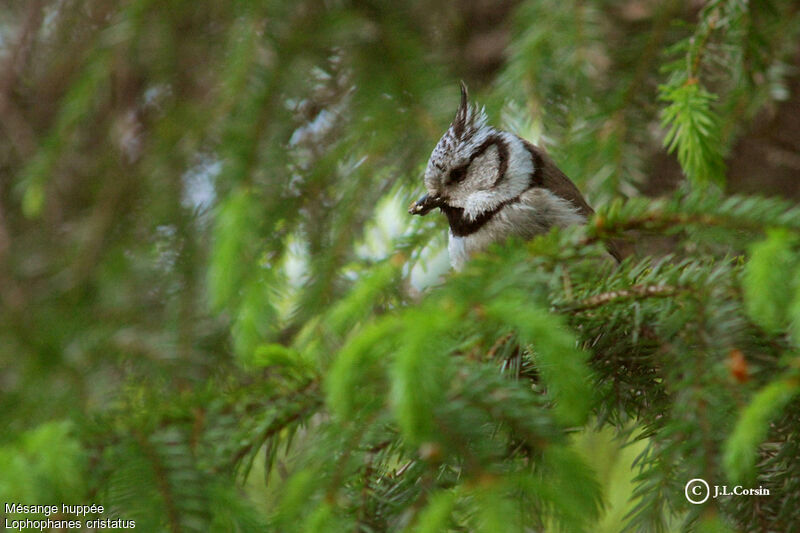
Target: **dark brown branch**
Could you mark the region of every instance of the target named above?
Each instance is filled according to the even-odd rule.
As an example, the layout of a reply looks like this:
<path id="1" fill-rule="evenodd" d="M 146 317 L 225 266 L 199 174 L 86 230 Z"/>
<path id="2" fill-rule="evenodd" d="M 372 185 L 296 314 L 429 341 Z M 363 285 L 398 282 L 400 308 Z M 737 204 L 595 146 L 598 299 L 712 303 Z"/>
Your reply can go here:
<path id="1" fill-rule="evenodd" d="M 20 30 L 18 39 L 10 53 L 7 60 L 0 73 L 0 123 L 17 151 L 23 157 L 32 153 L 35 147 L 34 135 L 29 125 L 17 108 L 11 104 L 11 93 L 17 81 L 19 74 L 27 60 L 32 41 L 41 23 L 43 7 L 41 0 L 31 0 L 28 4 L 28 12 Z"/>

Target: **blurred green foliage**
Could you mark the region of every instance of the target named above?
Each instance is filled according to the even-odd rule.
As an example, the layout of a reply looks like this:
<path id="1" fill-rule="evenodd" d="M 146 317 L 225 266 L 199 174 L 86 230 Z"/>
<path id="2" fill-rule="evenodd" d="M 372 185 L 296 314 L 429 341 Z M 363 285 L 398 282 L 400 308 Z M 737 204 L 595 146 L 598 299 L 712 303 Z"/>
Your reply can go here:
<path id="1" fill-rule="evenodd" d="M 800 470 L 797 431 L 800 414 L 800 210 L 785 200 L 725 195 L 727 155 L 757 116 L 786 95 L 786 74 L 800 34 L 800 11 L 794 1 L 547 1 L 489 2 L 490 15 L 478 17 L 480 2 L 278 1 L 33 0 L 0 3 L 0 420 L 0 501 L 29 504 L 102 503 L 112 518 L 134 519 L 141 531 L 535 531 L 800 530 Z M 497 124 L 543 144 L 599 211 L 589 225 L 495 248 L 456 275 L 442 270 L 445 228 L 442 217 L 411 220 L 402 208 L 421 191 L 421 170 L 457 105 L 457 80 L 464 77 Z M 741 483 L 770 488 L 769 497 L 719 498 L 695 507 L 684 499 L 684 483 L 699 476 L 713 485 Z M 641 195 L 663 149 L 674 153 L 686 179 L 672 196 L 655 199 Z M 616 267 L 605 262 L 604 239 L 632 239 L 641 253 Z M 654 251 L 638 242 L 647 236 L 669 242 Z M 478 68 L 475 51 L 500 50 Z M 469 43 L 486 23 L 498 30 Z"/>

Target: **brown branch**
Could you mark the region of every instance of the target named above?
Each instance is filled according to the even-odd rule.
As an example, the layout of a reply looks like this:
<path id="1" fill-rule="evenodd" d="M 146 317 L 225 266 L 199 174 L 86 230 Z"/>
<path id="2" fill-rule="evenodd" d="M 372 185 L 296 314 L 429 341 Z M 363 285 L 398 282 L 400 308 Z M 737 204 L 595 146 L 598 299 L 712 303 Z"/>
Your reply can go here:
<path id="1" fill-rule="evenodd" d="M 322 405 L 322 399 L 317 396 L 319 383 L 316 381 L 311 381 L 302 388 L 298 390 L 291 395 L 291 400 L 299 396 L 298 402 L 300 407 L 293 412 L 277 420 L 273 420 L 271 424 L 257 438 L 252 440 L 240 447 L 238 451 L 227 462 L 227 466 L 231 468 L 235 467 L 241 460 L 257 446 L 259 448 L 268 439 L 276 435 L 286 427 L 291 424 L 300 420 L 306 415 L 308 415 L 313 409 Z M 247 407 L 246 412 L 251 411 Z"/>
<path id="2" fill-rule="evenodd" d="M 0 79 L 0 113 L 3 109 L 4 105 L 8 98 L 8 94 L 15 83 L 20 69 L 26 60 L 29 38 L 35 34 L 35 30 L 39 27 L 42 16 L 42 4 L 41 0 L 31 0 L 28 5 L 28 12 L 16 43 L 8 58 Z"/>
<path id="3" fill-rule="evenodd" d="M 634 285 L 629 288 L 606 292 L 592 296 L 576 302 L 567 304 L 561 307 L 562 310 L 573 312 L 579 312 L 596 308 L 607 304 L 624 300 L 633 300 L 647 298 L 671 296 L 678 293 L 679 289 L 675 287 L 666 285 Z"/>
<path id="4" fill-rule="evenodd" d="M 10 94 L 25 63 L 30 49 L 30 42 L 33 38 L 42 21 L 42 0 L 31 0 L 28 5 L 28 12 L 20 31 L 18 39 L 10 53 L 0 75 L 0 126 L 2 126 L 18 153 L 23 157 L 32 153 L 35 147 L 34 134 L 29 125 L 17 108 L 11 105 Z"/>
<path id="5" fill-rule="evenodd" d="M 791 223 L 769 223 L 746 220 L 731 216 L 702 213 L 665 213 L 659 210 L 655 210 L 641 216 L 631 218 L 617 222 L 610 222 L 605 219 L 595 219 L 595 224 L 588 226 L 590 235 L 581 241 L 581 245 L 585 246 L 600 241 L 606 241 L 613 237 L 622 237 L 627 232 L 632 230 L 655 231 L 663 231 L 687 225 L 695 225 L 734 228 L 748 231 L 761 232 L 768 226 L 783 226 L 793 229 L 800 229 L 800 225 Z"/>
<path id="6" fill-rule="evenodd" d="M 361 493 L 361 501 L 358 512 L 355 529 L 356 533 L 362 531 L 361 525 L 366 522 L 366 509 L 369 501 L 370 487 L 370 482 L 375 469 L 374 466 L 374 461 L 377 454 L 389 446 L 394 441 L 387 439 L 373 446 L 367 450 L 365 459 L 364 482 Z"/>
<path id="7" fill-rule="evenodd" d="M 694 50 L 691 50 L 687 56 L 691 61 L 687 75 L 687 84 L 698 82 L 698 74 L 703 55 L 705 54 L 707 45 L 711 35 L 716 28 L 718 16 L 719 8 L 718 6 L 709 17 L 708 25 L 704 28 L 704 32 L 700 37 L 700 41 Z M 691 42 L 694 46 L 694 37 Z M 691 54 L 695 54 L 692 59 Z"/>
<path id="8" fill-rule="evenodd" d="M 669 28 L 678 10 L 682 8 L 682 2 L 678 0 L 672 0 L 663 4 L 655 19 L 644 48 L 637 61 L 633 76 L 624 90 L 621 102 L 613 114 L 613 123 L 616 127 L 621 142 L 616 154 L 615 166 L 618 174 L 622 172 L 623 153 L 629 128 L 626 114 L 630 109 L 635 108 L 634 99 L 646 90 L 643 86 L 649 73 L 653 72 L 653 62 L 658 59 Z"/>
<path id="9" fill-rule="evenodd" d="M 508 333 L 503 336 L 497 339 L 496 341 L 486 354 L 489 359 L 493 359 L 496 355 L 497 351 L 504 345 L 513 337 L 513 333 Z"/>
<path id="10" fill-rule="evenodd" d="M 177 533 L 181 531 L 180 519 L 176 505 L 173 499 L 172 490 L 167 475 L 167 470 L 163 463 L 157 451 L 144 435 L 135 430 L 134 435 L 143 452 L 149 461 L 154 473 L 155 480 L 159 491 L 163 497 L 168 519 L 170 531 Z"/>

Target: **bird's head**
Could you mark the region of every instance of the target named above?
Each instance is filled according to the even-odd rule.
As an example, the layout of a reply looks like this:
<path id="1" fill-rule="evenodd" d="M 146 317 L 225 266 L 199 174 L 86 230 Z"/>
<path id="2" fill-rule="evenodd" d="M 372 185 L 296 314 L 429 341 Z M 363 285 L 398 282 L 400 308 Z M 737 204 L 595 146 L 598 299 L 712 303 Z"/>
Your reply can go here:
<path id="1" fill-rule="evenodd" d="M 487 117 L 483 109 L 469 104 L 466 88 L 462 82 L 460 105 L 453 121 L 432 152 L 425 171 L 424 180 L 427 193 L 409 207 L 409 214 L 425 215 L 437 206 L 443 209 L 452 208 L 462 210 L 467 218 L 474 219 L 482 213 L 493 209 L 505 201 L 518 195 L 528 187 L 533 164 L 520 139 L 509 133 L 497 130 L 487 124 Z"/>

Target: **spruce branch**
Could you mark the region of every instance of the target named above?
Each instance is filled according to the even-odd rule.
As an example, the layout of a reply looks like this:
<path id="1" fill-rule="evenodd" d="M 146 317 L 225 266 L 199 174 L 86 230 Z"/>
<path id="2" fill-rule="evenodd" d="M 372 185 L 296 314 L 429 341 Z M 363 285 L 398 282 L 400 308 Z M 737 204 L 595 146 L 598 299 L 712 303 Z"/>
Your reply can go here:
<path id="1" fill-rule="evenodd" d="M 147 458 L 152 468 L 158 491 L 162 497 L 166 511 L 170 530 L 174 533 L 179 533 L 182 531 L 179 514 L 177 507 L 178 503 L 174 501 L 173 488 L 168 480 L 167 469 L 157 451 L 147 437 L 138 431 L 134 431 L 133 435 L 144 454 Z"/>
<path id="2" fill-rule="evenodd" d="M 660 298 L 672 296 L 678 293 L 682 289 L 667 285 L 634 285 L 627 289 L 623 289 L 606 292 L 589 297 L 572 303 L 562 304 L 557 307 L 558 311 L 573 312 L 581 312 L 593 309 L 611 303 L 616 303 L 623 301 L 638 300 L 648 298 Z"/>
<path id="3" fill-rule="evenodd" d="M 617 237 L 624 237 L 626 231 L 639 230 L 668 233 L 684 230 L 687 226 L 716 227 L 734 230 L 743 230 L 760 233 L 771 227 L 783 227 L 795 231 L 800 231 L 800 208 L 781 199 L 737 196 L 722 198 L 716 195 L 700 193 L 671 199 L 631 199 L 625 203 L 617 202 L 599 210 L 593 224 L 587 225 L 587 237 L 582 244 L 590 244 L 602 238 Z"/>
<path id="4" fill-rule="evenodd" d="M 271 420 L 261 431 L 250 438 L 233 452 L 224 468 L 236 470 L 242 461 L 248 456 L 252 458 L 257 450 L 269 439 L 280 433 L 286 427 L 304 420 L 323 405 L 323 400 L 319 390 L 319 383 L 316 379 L 304 384 L 293 393 L 282 395 L 278 401 L 280 406 L 290 406 Z M 249 410 L 265 410 L 265 403 L 259 403 L 250 405 Z"/>

